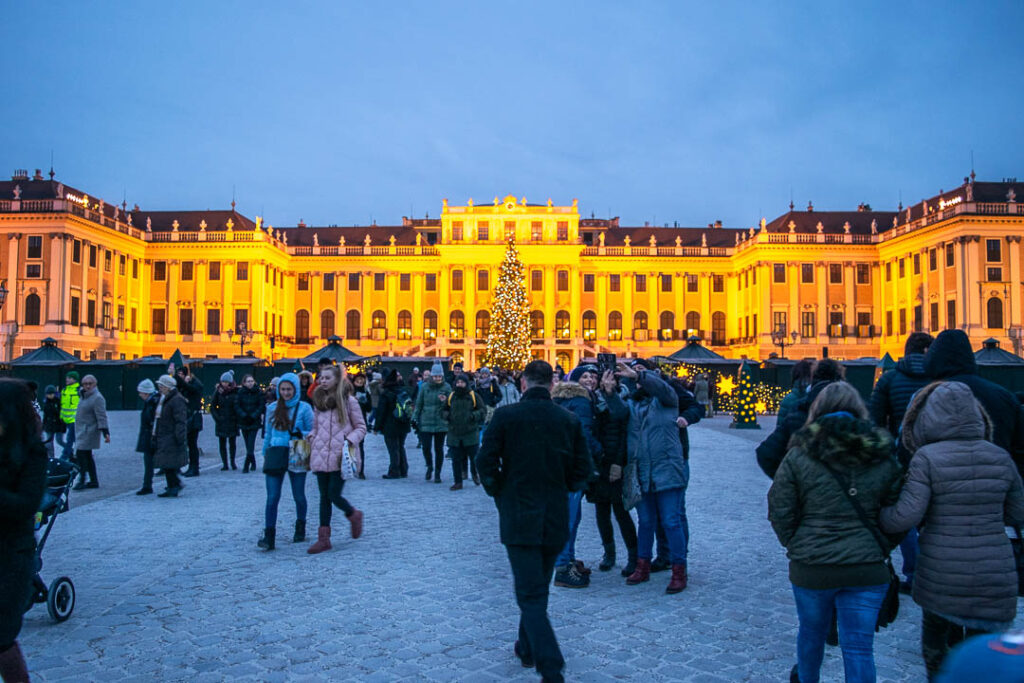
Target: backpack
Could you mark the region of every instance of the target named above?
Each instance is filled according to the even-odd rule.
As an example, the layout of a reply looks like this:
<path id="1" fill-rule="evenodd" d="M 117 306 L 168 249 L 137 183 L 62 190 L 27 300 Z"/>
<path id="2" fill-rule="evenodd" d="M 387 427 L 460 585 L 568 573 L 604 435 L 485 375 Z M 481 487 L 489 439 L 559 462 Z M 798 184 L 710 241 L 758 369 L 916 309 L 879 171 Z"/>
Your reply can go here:
<path id="1" fill-rule="evenodd" d="M 411 423 L 413 411 L 413 404 L 410 396 L 407 391 L 403 389 L 398 391 L 396 398 L 395 406 L 392 411 L 392 415 L 395 420 L 401 424 L 407 424 Z"/>

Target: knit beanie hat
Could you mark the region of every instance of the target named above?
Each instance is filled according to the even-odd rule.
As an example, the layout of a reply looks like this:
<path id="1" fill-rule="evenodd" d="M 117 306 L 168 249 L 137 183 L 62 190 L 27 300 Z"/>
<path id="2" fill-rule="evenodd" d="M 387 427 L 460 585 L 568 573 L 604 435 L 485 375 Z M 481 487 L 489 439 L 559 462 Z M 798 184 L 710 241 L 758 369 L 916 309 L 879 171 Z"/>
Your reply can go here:
<path id="1" fill-rule="evenodd" d="M 443 367 L 440 362 L 435 361 L 432 365 L 430 369 L 431 374 L 435 376 L 443 376 L 444 372 Z"/>
<path id="2" fill-rule="evenodd" d="M 177 387 L 177 383 L 175 379 L 169 375 L 164 375 L 160 376 L 156 383 L 161 386 L 166 388 L 173 389 Z"/>
<path id="3" fill-rule="evenodd" d="M 229 370 L 225 372 L 220 376 L 220 382 L 230 383 L 234 383 L 234 375 L 233 370 Z"/>
<path id="4" fill-rule="evenodd" d="M 66 375 L 67 378 L 72 378 L 75 382 L 79 381 L 80 377 L 79 373 L 77 371 L 73 370 L 69 371 Z"/>
<path id="5" fill-rule="evenodd" d="M 137 391 L 141 393 L 151 394 L 156 393 L 156 388 L 154 384 L 150 379 L 146 378 L 141 381 L 137 386 Z"/>
<path id="6" fill-rule="evenodd" d="M 588 363 L 586 364 L 582 364 L 576 367 L 570 374 L 568 380 L 574 382 L 578 382 L 584 373 L 590 372 L 599 377 L 600 373 L 598 367 L 593 364 Z"/>

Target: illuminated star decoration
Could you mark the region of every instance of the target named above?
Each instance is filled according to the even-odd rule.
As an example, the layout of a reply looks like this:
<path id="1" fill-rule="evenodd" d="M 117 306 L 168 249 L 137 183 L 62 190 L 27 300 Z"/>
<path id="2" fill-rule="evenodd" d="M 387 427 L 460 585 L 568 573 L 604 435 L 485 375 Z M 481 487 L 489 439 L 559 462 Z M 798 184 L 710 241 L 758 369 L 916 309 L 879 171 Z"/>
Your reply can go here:
<path id="1" fill-rule="evenodd" d="M 731 395 L 737 385 L 731 376 L 724 375 L 718 380 L 717 386 L 719 393 L 723 395 Z"/>
<path id="2" fill-rule="evenodd" d="M 757 413 L 764 414 L 767 410 L 767 406 L 765 402 L 760 400 L 755 403 L 754 408 Z"/>

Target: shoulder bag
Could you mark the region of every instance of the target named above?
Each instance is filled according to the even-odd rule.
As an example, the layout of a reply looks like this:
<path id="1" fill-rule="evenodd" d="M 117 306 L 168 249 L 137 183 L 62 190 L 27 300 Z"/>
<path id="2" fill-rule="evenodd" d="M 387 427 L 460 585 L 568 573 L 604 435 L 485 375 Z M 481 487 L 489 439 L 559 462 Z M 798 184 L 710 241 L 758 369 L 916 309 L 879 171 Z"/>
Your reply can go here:
<path id="1" fill-rule="evenodd" d="M 821 463 L 836 480 L 847 499 L 857 514 L 861 522 L 872 534 L 883 553 L 890 577 L 887 591 L 880 608 L 876 624 L 876 631 L 889 625 L 894 622 L 898 615 L 899 609 L 899 580 L 892 563 L 889 549 L 876 525 L 871 522 L 863 508 L 856 499 L 856 489 L 845 480 L 842 475 L 827 463 Z"/>
<path id="2" fill-rule="evenodd" d="M 622 491 L 623 505 L 626 510 L 631 510 L 638 505 L 642 498 L 643 494 L 639 480 L 637 459 L 637 454 L 635 451 L 633 459 L 629 460 L 623 469 L 622 478 Z M 641 435 L 646 424 L 647 413 L 641 421 L 640 430 Z M 637 450 L 639 450 L 642 439 L 638 439 Z"/>
<path id="3" fill-rule="evenodd" d="M 292 446 L 290 441 L 289 446 L 269 446 L 264 457 L 263 470 L 264 474 L 279 475 L 284 474 L 288 469 L 291 457 Z M 296 404 L 291 421 L 291 426 L 293 426 L 297 415 L 298 404 Z M 270 438 L 269 433 L 264 438 Z"/>

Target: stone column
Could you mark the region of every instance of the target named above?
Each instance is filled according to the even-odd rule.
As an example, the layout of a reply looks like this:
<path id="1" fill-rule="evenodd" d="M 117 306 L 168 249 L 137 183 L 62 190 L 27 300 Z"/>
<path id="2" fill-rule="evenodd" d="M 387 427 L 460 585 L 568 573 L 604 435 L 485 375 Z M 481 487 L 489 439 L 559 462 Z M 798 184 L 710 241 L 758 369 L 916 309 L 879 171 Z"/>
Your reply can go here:
<path id="1" fill-rule="evenodd" d="M 20 233 L 9 233 L 8 240 L 7 278 L 8 299 L 6 305 L 0 310 L 3 322 L 23 320 L 19 313 L 21 305 L 22 293 L 19 288 L 20 272 L 21 265 L 19 260 L 20 240 L 22 236 Z M 8 339 L 7 349 L 13 350 Z M 7 358 L 8 362 L 13 358 Z"/>
<path id="2" fill-rule="evenodd" d="M 1009 314 L 1007 318 L 1007 327 L 1021 324 L 1021 269 L 1021 256 L 1020 251 L 1021 235 L 1008 235 L 1006 239 L 1009 254 L 1010 274 Z"/>
<path id="3" fill-rule="evenodd" d="M 178 291 L 180 275 L 180 263 L 178 259 L 168 260 L 167 274 L 168 294 L 167 300 L 168 302 L 168 311 L 166 315 L 166 329 L 168 335 L 175 335 L 179 333 L 178 324 Z"/>
<path id="4" fill-rule="evenodd" d="M 46 300 L 45 313 L 42 322 L 46 323 L 50 321 L 63 320 L 63 304 L 64 298 L 63 293 L 67 289 L 65 280 L 68 272 L 61 267 L 65 264 L 64 254 L 65 238 L 64 234 L 51 234 L 50 239 L 50 255 L 46 265 L 46 276 L 48 280 L 46 290 Z"/>
<path id="5" fill-rule="evenodd" d="M 206 314 L 207 309 L 206 302 L 206 288 L 208 276 L 208 260 L 200 259 L 195 262 L 194 269 L 194 286 L 195 286 L 193 327 L 195 338 L 201 341 L 211 342 L 215 341 L 208 336 Z"/>

